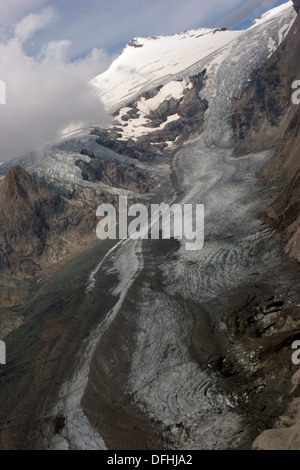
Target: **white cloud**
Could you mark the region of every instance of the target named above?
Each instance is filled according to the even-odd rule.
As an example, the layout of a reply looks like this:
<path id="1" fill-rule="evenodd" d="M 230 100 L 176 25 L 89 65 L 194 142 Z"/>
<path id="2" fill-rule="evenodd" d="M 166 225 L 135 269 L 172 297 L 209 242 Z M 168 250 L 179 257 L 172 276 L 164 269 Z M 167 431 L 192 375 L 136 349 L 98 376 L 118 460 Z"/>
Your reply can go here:
<path id="1" fill-rule="evenodd" d="M 4 35 L 5 33 L 9 32 L 11 27 L 17 22 L 21 20 L 27 14 L 32 12 L 37 9 L 41 8 L 49 0 L 0 0 L 0 35 Z"/>
<path id="2" fill-rule="evenodd" d="M 262 7 L 270 7 L 275 0 L 227 0 L 223 3 L 218 0 L 157 0 L 90 0 L 85 2 L 76 0 L 0 0 L 0 80 L 6 81 L 7 95 L 7 105 L 0 105 L 0 162 L 24 153 L 57 137 L 62 128 L 70 126 L 72 122 L 99 123 L 108 118 L 87 84 L 89 80 L 106 69 L 112 60 L 102 49 L 92 49 L 98 47 L 116 51 L 135 36 L 147 36 L 169 34 L 201 26 L 214 26 L 219 19 L 219 23 L 228 27 L 235 25 Z M 76 59 L 87 54 L 84 58 Z"/>
<path id="3" fill-rule="evenodd" d="M 28 56 L 25 51 L 23 43 L 39 28 L 49 24 L 54 15 L 48 8 L 39 15 L 30 15 L 24 18 L 15 28 L 15 36 L 5 42 L 0 43 L 0 79 L 6 82 L 6 105 L 0 105 L 0 162 L 16 157 L 52 141 L 58 137 L 62 129 L 78 121 L 85 123 L 86 125 L 107 122 L 109 118 L 106 114 L 102 105 L 94 94 L 94 90 L 88 84 L 93 77 L 108 67 L 111 61 L 101 49 L 93 49 L 89 55 L 76 61 L 70 61 L 69 54 L 71 42 L 67 40 L 59 41 L 53 41 L 43 45 L 37 57 Z"/>
<path id="4" fill-rule="evenodd" d="M 60 0 L 0 0 L 0 36 L 1 34 L 1 22 L 10 23 L 16 19 L 21 20 L 20 13 L 36 12 L 38 7 L 45 6 L 50 6 L 61 15 L 49 29 L 43 29 L 38 31 L 31 42 L 26 45 L 31 54 L 36 54 L 40 43 L 67 39 L 72 42 L 71 54 L 73 58 L 85 54 L 94 47 L 100 47 L 114 52 L 118 50 L 135 36 L 146 36 L 170 34 L 197 27 L 206 27 L 221 24 L 229 26 L 236 26 L 235 19 L 239 22 L 245 20 L 247 16 L 257 12 L 260 7 L 268 8 L 275 4 L 275 0 L 209 0 L 115 0 L 111 1 L 103 0 L 89 0 L 85 1 L 73 0 L 64 1 Z"/>
<path id="5" fill-rule="evenodd" d="M 15 37 L 22 43 L 23 43 L 36 32 L 40 29 L 44 28 L 53 20 L 55 16 L 53 8 L 49 7 L 45 9 L 40 13 L 36 14 L 32 13 L 25 17 L 16 25 L 15 30 Z"/>

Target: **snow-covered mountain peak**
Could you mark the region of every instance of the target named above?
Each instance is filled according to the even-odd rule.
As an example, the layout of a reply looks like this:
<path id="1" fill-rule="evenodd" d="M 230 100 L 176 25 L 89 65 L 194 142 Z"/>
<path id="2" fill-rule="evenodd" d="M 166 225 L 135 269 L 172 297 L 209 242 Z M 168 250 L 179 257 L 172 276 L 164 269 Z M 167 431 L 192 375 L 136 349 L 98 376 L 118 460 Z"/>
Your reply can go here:
<path id="1" fill-rule="evenodd" d="M 167 151 L 181 145 L 180 136 L 188 136 L 194 132 L 201 132 L 210 120 L 213 124 L 222 114 L 224 123 L 228 122 L 228 115 L 233 97 L 238 98 L 253 76 L 282 42 L 297 16 L 291 1 L 266 13 L 247 30 L 241 31 L 229 31 L 224 28 L 209 29 L 203 28 L 165 36 L 132 39 L 108 70 L 94 79 L 93 83 L 97 88 L 99 96 L 109 111 L 113 112 L 115 120 L 110 129 L 101 135 L 101 144 L 110 146 L 113 139 L 116 150 L 121 151 L 132 152 L 132 146 L 139 147 L 134 154 L 135 158 L 149 159 L 154 153 Z M 228 145 L 231 139 L 230 131 L 214 124 L 207 129 L 208 140 L 215 144 Z"/>
<path id="2" fill-rule="evenodd" d="M 127 103 L 140 92 L 145 91 L 155 85 L 155 80 L 160 82 L 165 78 L 178 75 L 198 61 L 215 52 L 239 36 L 242 31 L 228 31 L 220 28 L 210 29 L 203 28 L 167 36 L 161 36 L 153 38 L 134 38 L 125 48 L 122 53 L 112 64 L 108 70 L 94 79 L 93 83 L 98 90 L 99 94 L 107 109 L 113 109 L 118 105 Z"/>
<path id="3" fill-rule="evenodd" d="M 107 71 L 94 78 L 92 82 L 105 106 L 110 111 L 114 111 L 122 106 L 126 105 L 143 93 L 158 86 L 166 84 L 169 80 L 176 80 L 184 78 L 186 70 L 198 63 L 206 61 L 208 65 L 212 57 L 219 55 L 222 59 L 226 58 L 226 51 L 234 40 L 239 41 L 247 31 L 230 31 L 225 28 L 200 28 L 170 35 L 144 38 L 136 37 L 129 42 L 120 55 L 111 65 Z M 263 30 L 272 28 L 272 24 L 281 23 L 284 25 L 279 30 L 278 39 L 270 40 L 273 45 L 272 53 L 283 39 L 292 22 L 296 15 L 292 1 L 290 1 L 269 11 L 256 20 L 248 31 L 258 29 L 263 36 L 268 33 Z"/>

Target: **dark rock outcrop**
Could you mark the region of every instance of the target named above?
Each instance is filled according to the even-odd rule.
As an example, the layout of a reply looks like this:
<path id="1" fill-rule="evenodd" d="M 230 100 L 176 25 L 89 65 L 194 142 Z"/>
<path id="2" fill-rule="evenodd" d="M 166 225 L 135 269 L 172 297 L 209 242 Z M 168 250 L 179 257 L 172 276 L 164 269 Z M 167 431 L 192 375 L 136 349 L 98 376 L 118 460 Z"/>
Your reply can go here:
<path id="1" fill-rule="evenodd" d="M 136 48 L 143 47 L 143 45 L 138 43 L 138 42 L 137 38 L 135 38 L 131 40 L 128 44 L 128 46 L 134 47 Z"/>
<path id="2" fill-rule="evenodd" d="M 157 95 L 162 86 L 157 87 L 150 90 L 141 95 L 135 101 L 126 105 L 131 109 L 119 117 L 120 121 L 119 125 L 108 129 L 94 128 L 93 133 L 98 136 L 97 143 L 118 153 L 143 161 L 150 160 L 162 155 L 163 150 L 167 150 L 169 142 L 177 142 L 177 145 L 181 145 L 190 137 L 191 133 L 200 133 L 204 122 L 204 115 L 208 107 L 208 103 L 206 99 L 202 99 L 199 95 L 205 85 L 206 79 L 206 69 L 200 73 L 189 77 L 189 83 L 191 86 L 186 88 L 183 93 L 183 96 L 178 99 L 171 96 L 163 101 L 153 110 L 146 115 L 147 123 L 145 130 L 149 127 L 152 131 L 134 138 L 121 139 L 122 135 L 130 120 L 138 120 L 141 113 L 138 108 L 138 101 L 142 98 L 147 101 Z M 168 118 L 177 114 L 179 118 L 167 123 Z M 118 117 L 120 111 L 114 112 L 114 117 Z"/>
<path id="3" fill-rule="evenodd" d="M 0 271 L 9 272 L 12 276 L 24 278 L 34 276 L 41 270 L 45 263 L 55 263 L 83 240 L 90 240 L 95 237 L 96 218 L 92 212 L 73 205 L 61 197 L 38 185 L 32 176 L 19 165 L 11 169 L 5 178 L 0 184 Z"/>
<path id="4" fill-rule="evenodd" d="M 298 107 L 293 118 L 292 118 L 284 135 L 283 144 L 279 149 L 277 153 L 276 158 L 270 170 L 264 178 L 260 182 L 270 185 L 278 182 L 282 189 L 278 197 L 266 209 L 261 215 L 272 225 L 283 233 L 287 242 L 286 251 L 291 256 L 300 262 L 300 157 L 299 153 L 300 145 L 300 108 Z"/>
<path id="5" fill-rule="evenodd" d="M 296 12 L 299 13 L 300 9 L 300 0 L 293 0 L 293 2 Z"/>
<path id="6" fill-rule="evenodd" d="M 101 182 L 117 188 L 125 189 L 131 191 L 145 193 L 149 192 L 154 187 L 154 179 L 139 167 L 122 163 L 109 161 L 91 157 L 90 163 L 81 160 L 77 161 L 77 165 L 82 171 L 82 179 L 92 182 Z"/>

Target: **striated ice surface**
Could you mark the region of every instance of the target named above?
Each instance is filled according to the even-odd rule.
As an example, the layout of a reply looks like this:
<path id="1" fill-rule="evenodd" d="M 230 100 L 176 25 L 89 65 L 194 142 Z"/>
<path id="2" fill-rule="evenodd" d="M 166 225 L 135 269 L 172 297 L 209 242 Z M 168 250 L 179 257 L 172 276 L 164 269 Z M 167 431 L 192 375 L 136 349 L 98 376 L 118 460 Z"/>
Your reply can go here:
<path id="1" fill-rule="evenodd" d="M 90 424 L 81 407 L 81 400 L 88 382 L 89 368 L 92 357 L 96 347 L 99 341 L 115 318 L 138 271 L 143 267 L 140 255 L 140 242 L 134 242 L 130 240 L 117 245 L 114 255 L 114 265 L 113 269 L 120 282 L 114 293 L 118 298 L 116 303 L 96 329 L 84 343 L 82 354 L 78 356 L 79 364 L 76 372 L 70 381 L 65 384 L 60 391 L 60 396 L 57 404 L 52 410 L 51 414 L 55 416 L 62 414 L 67 417 L 66 423 L 59 435 L 52 436 L 52 433 L 45 430 L 48 446 L 52 449 L 102 450 L 106 449 L 105 443 L 99 434 Z M 97 267 L 93 275 L 100 271 L 103 264 L 108 257 L 107 255 Z M 93 280 L 89 278 L 87 296 L 93 285 Z"/>
<path id="2" fill-rule="evenodd" d="M 124 163 L 135 166 L 153 173 L 157 171 L 157 167 L 139 161 L 123 155 L 117 154 L 113 151 L 98 144 L 95 136 L 90 134 L 90 131 L 85 130 L 70 138 L 61 139 L 55 144 L 46 146 L 42 152 L 33 152 L 25 156 L 1 165 L 0 175 L 4 175 L 8 172 L 10 168 L 17 164 L 22 166 L 28 171 L 39 179 L 46 180 L 48 183 L 53 182 L 64 184 L 65 189 L 71 189 L 73 184 L 79 184 L 86 187 L 102 188 L 111 193 L 120 194 L 126 193 L 127 191 L 112 187 L 98 182 L 94 184 L 83 180 L 81 170 L 75 163 L 79 160 L 89 162 L 91 158 L 87 155 L 80 153 L 83 150 L 88 153 L 92 153 L 95 158 L 100 158 L 107 161 Z"/>

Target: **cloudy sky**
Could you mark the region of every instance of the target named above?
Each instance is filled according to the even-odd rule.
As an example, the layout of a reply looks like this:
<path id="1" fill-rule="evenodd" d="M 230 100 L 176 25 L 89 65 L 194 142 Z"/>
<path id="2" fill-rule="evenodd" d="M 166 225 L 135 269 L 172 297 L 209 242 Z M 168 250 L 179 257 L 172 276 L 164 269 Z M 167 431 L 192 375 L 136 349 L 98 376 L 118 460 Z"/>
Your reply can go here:
<path id="1" fill-rule="evenodd" d="M 74 122 L 89 124 L 108 122 L 109 118 L 88 84 L 89 80 L 105 70 L 130 39 L 136 36 L 150 36 L 168 34 L 198 27 L 223 26 L 236 29 L 246 28 L 258 15 L 270 8 L 282 4 L 286 1 L 261 0 L 84 0 L 0 0 L 0 80 L 5 81 L 7 90 L 6 105 L 0 105 L 0 162 L 10 159 L 54 140 L 63 128 Z"/>

